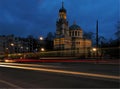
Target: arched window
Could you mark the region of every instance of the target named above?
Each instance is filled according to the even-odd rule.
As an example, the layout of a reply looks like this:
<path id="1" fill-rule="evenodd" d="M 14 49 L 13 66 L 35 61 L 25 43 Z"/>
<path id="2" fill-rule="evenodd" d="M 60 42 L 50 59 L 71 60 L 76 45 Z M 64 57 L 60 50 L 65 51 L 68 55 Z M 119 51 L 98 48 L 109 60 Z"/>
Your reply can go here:
<path id="1" fill-rule="evenodd" d="M 71 32 L 69 32 L 69 36 L 71 36 Z"/>
<path id="2" fill-rule="evenodd" d="M 77 31 L 75 31 L 75 36 L 77 36 Z"/>
<path id="3" fill-rule="evenodd" d="M 80 36 L 80 32 L 78 30 L 78 36 Z"/>
<path id="4" fill-rule="evenodd" d="M 74 31 L 72 31 L 72 36 L 74 36 Z"/>

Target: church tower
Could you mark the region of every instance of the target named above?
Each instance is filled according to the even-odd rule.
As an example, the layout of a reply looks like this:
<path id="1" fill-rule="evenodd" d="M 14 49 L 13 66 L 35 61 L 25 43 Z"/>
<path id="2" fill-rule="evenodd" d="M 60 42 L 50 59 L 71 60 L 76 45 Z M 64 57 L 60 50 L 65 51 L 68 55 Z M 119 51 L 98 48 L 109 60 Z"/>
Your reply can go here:
<path id="1" fill-rule="evenodd" d="M 59 18 L 57 22 L 56 20 L 56 36 L 58 37 L 65 36 L 69 36 L 69 29 L 66 13 L 67 15 L 67 12 L 65 8 L 64 7 L 64 3 L 62 1 L 62 6 L 59 11 Z"/>
<path id="2" fill-rule="evenodd" d="M 71 42 L 69 41 L 71 40 L 69 34 L 69 27 L 67 19 L 67 12 L 65 8 L 64 9 L 64 4 L 62 1 L 62 6 L 59 10 L 59 17 L 58 15 L 59 18 L 56 22 L 56 38 L 54 40 L 54 48 L 55 50 L 59 50 L 70 49 L 71 47 L 70 43 L 69 45 L 67 44 Z"/>

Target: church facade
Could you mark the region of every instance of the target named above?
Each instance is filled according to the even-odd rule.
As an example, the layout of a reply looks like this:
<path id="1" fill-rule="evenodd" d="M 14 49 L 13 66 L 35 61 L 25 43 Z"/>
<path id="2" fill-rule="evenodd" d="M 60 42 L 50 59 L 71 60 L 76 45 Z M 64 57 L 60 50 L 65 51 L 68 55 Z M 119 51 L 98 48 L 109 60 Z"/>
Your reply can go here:
<path id="1" fill-rule="evenodd" d="M 69 26 L 69 22 L 67 20 L 67 12 L 65 8 L 64 7 L 63 3 L 62 2 L 62 6 L 59 11 L 59 18 L 56 22 L 56 36 L 54 40 L 54 50 L 60 51 L 64 54 L 65 54 L 67 53 L 63 53 L 66 52 L 70 55 L 80 56 L 83 55 L 88 55 L 89 52 L 92 45 L 92 44 L 91 40 L 87 39 L 86 40 L 83 36 L 83 31 L 79 25 L 77 25 L 74 21 L 73 25 Z"/>

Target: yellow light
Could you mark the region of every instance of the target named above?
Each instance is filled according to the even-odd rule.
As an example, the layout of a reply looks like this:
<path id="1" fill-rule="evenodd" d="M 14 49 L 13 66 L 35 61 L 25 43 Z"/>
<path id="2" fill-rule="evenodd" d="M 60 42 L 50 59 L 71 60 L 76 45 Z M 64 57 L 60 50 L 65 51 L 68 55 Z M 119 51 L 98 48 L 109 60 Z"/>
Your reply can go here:
<path id="1" fill-rule="evenodd" d="M 22 55 L 20 52 L 18 55 Z"/>
<path id="2" fill-rule="evenodd" d="M 43 40 L 43 37 L 38 38 L 41 40 Z"/>
<path id="3" fill-rule="evenodd" d="M 14 44 L 12 43 L 9 45 L 14 46 Z"/>
<path id="4" fill-rule="evenodd" d="M 94 48 L 91 50 L 95 51 L 98 49 Z"/>
<path id="5" fill-rule="evenodd" d="M 5 59 L 5 62 L 15 62 L 15 60 L 11 60 Z"/>
<path id="6" fill-rule="evenodd" d="M 45 49 L 43 48 L 41 48 L 41 51 L 45 51 Z"/>

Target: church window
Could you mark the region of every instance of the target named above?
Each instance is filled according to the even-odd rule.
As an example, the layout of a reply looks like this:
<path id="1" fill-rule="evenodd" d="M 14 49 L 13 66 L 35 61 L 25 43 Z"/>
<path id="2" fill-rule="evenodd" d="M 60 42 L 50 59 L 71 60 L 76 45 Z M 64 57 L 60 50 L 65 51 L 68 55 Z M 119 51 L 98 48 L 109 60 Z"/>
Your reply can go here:
<path id="1" fill-rule="evenodd" d="M 77 31 L 75 31 L 75 36 L 77 36 Z"/>
<path id="2" fill-rule="evenodd" d="M 69 33 L 70 35 L 71 37 L 71 32 Z"/>
<path id="3" fill-rule="evenodd" d="M 72 31 L 72 36 L 74 36 L 74 31 Z"/>
<path id="4" fill-rule="evenodd" d="M 80 32 L 78 30 L 78 36 L 80 36 Z"/>

